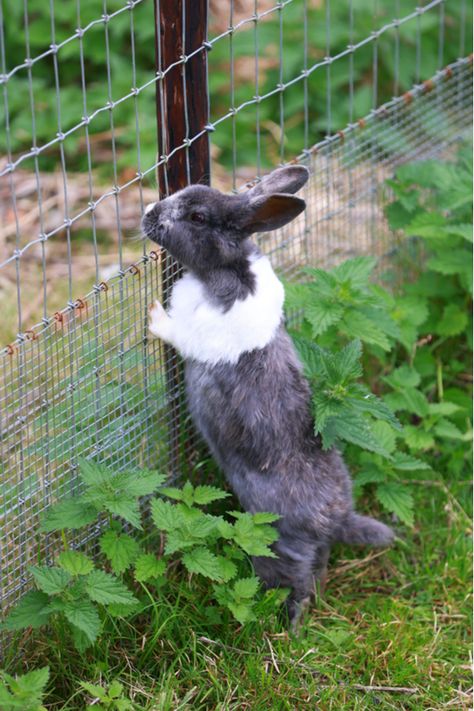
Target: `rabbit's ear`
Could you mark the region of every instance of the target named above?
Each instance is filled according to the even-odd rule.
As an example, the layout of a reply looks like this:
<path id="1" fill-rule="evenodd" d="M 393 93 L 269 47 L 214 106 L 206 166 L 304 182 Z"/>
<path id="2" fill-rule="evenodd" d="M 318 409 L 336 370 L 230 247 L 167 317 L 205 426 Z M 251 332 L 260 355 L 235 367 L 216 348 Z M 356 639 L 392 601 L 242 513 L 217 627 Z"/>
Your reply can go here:
<path id="1" fill-rule="evenodd" d="M 251 199 L 261 195 L 268 195 L 274 193 L 278 193 L 293 194 L 299 191 L 307 181 L 309 176 L 309 172 L 307 168 L 301 165 L 290 165 L 275 170 L 271 173 L 263 178 L 259 183 L 249 190 L 248 194 Z"/>
<path id="2" fill-rule="evenodd" d="M 305 209 L 307 203 L 302 199 L 289 194 L 277 193 L 275 194 L 259 196 L 249 201 L 243 226 L 244 230 L 248 233 L 261 232 L 277 229 L 288 223 L 292 220 Z"/>

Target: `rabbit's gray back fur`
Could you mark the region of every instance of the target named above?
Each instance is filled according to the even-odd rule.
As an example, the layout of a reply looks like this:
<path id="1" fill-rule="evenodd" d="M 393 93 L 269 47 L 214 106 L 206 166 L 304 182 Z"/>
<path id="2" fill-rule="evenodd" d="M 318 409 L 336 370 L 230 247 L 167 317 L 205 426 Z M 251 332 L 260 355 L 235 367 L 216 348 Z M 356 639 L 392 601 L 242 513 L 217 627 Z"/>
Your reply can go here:
<path id="1" fill-rule="evenodd" d="M 186 363 L 186 382 L 188 401 L 195 423 L 209 444 L 213 454 L 224 471 L 244 508 L 249 511 L 270 511 L 283 516 L 279 526 L 288 532 L 301 528 L 314 538 L 327 542 L 338 537 L 338 530 L 352 507 L 350 480 L 344 463 L 336 450 L 324 452 L 317 437 L 313 433 L 313 420 L 310 410 L 310 390 L 286 330 L 280 326 L 271 342 L 263 348 L 242 354 L 236 364 L 220 363 L 213 365 L 191 360 Z"/>

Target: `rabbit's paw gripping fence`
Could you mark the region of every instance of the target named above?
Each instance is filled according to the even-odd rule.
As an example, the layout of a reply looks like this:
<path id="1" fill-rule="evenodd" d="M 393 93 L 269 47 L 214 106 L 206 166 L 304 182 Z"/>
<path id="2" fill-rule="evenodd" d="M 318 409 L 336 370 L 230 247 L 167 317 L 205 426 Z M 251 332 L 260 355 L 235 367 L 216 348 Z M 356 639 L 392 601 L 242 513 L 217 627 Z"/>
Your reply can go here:
<path id="1" fill-rule="evenodd" d="M 311 179 L 303 190 L 308 209 L 288 227 L 258 238 L 279 274 L 296 279 L 305 265 L 330 266 L 357 254 L 374 254 L 388 260 L 397 243 L 384 218 L 385 181 L 402 162 L 449 154 L 471 128 L 472 58 L 466 57 L 470 9 L 464 0 L 341 2 L 245 0 L 207 3 L 202 0 L 78 0 L 73 9 L 70 3 L 4 0 L 0 7 L 0 82 L 3 96 L 0 143 L 0 290 L 2 297 L 0 372 L 0 597 L 5 610 L 29 584 L 28 566 L 39 558 L 49 560 L 58 541 L 37 535 L 38 517 L 55 500 L 78 489 L 77 463 L 80 457 L 93 458 L 119 469 L 152 465 L 174 475 L 196 462 L 198 451 L 183 408 L 181 374 L 175 353 L 147 335 L 148 309 L 155 297 L 165 298 L 180 270 L 159 249 L 135 239 L 146 203 L 195 181 L 238 191 L 277 164 L 297 160 L 311 168 Z M 76 543 L 94 545 L 96 530 L 89 530 Z"/>

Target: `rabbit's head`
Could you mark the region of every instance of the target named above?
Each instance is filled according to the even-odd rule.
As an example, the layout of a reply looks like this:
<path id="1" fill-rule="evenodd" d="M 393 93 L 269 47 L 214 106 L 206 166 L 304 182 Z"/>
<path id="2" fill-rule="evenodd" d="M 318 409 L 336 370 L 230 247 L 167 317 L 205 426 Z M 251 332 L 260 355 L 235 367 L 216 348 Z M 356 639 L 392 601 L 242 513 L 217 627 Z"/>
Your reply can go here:
<path id="1" fill-rule="evenodd" d="M 249 249 L 245 245 L 246 239 L 253 233 L 277 229 L 288 223 L 304 210 L 306 201 L 293 195 L 307 182 L 309 172 L 304 166 L 295 165 L 276 169 L 247 192 L 239 195 L 227 195 L 206 186 L 192 185 L 167 198 L 148 206 L 142 222 L 142 228 L 146 236 L 166 249 L 184 266 L 198 273 L 229 266 L 245 257 Z"/>

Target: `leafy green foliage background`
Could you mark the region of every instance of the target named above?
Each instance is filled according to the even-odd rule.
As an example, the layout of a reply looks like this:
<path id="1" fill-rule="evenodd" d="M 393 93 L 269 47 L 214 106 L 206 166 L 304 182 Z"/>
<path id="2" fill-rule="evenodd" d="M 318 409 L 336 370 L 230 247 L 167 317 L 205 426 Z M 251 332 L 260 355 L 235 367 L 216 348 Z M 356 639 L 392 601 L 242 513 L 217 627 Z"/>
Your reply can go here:
<path id="1" fill-rule="evenodd" d="M 425 79 L 460 55 L 461 24 L 469 27 L 472 10 L 468 2 L 463 22 L 461 2 L 446 2 L 443 49 L 439 51 L 439 10 L 435 9 L 379 36 L 376 46 L 377 78 L 373 85 L 374 42 L 358 48 L 351 59 L 348 55 L 310 74 L 306 84 L 301 79 L 285 90 L 239 112 L 234 118 L 222 122 L 212 137 L 217 149 L 217 159 L 227 167 L 233 164 L 233 138 L 238 142 L 238 164 L 255 165 L 257 158 L 256 121 L 260 127 L 263 165 L 273 164 L 279 157 L 281 140 L 286 155 L 293 158 L 304 146 L 305 102 L 308 116 L 308 146 L 366 113 L 373 107 L 410 88 L 415 81 L 418 34 L 421 48 L 419 53 L 420 79 Z M 100 22 L 86 32 L 82 38 L 86 99 L 83 103 L 80 43 L 76 38 L 58 51 L 58 96 L 52 57 L 39 61 L 31 69 L 32 95 L 29 91 L 27 69 L 20 69 L 7 84 L 9 140 L 13 155 L 32 146 L 32 103 L 35 109 L 34 127 L 38 146 L 50 141 L 58 130 L 67 131 L 110 100 L 115 102 L 155 76 L 153 4 L 147 0 L 135 6 L 132 13 L 123 12 L 108 22 L 108 49 L 104 24 Z M 304 2 L 286 4 L 281 12 L 272 12 L 256 24 L 256 33 L 252 22 L 244 24 L 231 36 L 217 41 L 209 55 L 209 84 L 212 121 L 227 113 L 234 106 L 274 90 L 279 83 L 301 78 L 305 63 L 304 40 Z M 25 29 L 23 5 L 15 0 L 4 1 L 7 70 L 48 50 L 53 41 L 58 45 L 76 30 L 101 17 L 105 9 L 97 0 L 81 0 L 79 16 L 72 4 L 54 2 L 54 21 L 50 19 L 49 4 L 39 0 L 28 0 L 28 33 Z M 151 85 L 137 96 L 114 106 L 113 117 L 119 170 L 137 166 L 139 148 L 142 167 L 151 166 L 156 158 L 155 84 Z M 331 3 L 329 32 L 326 32 L 326 4 L 307 2 L 308 67 L 324 60 L 328 48 L 332 57 L 346 50 L 349 39 L 350 0 Z M 372 30 L 392 22 L 395 10 L 392 2 L 378 2 L 375 16 L 372 2 L 353 0 L 353 45 L 369 35 Z M 108 177 L 111 173 L 102 156 L 111 154 L 111 113 L 105 110 L 94 117 L 88 128 L 94 139 L 92 157 L 94 168 Z M 68 170 L 87 170 L 84 128 L 66 138 L 64 146 Z M 214 3 L 209 36 L 220 34 L 230 21 L 228 3 Z M 39 159 L 42 170 L 52 170 L 60 158 L 57 146 Z M 415 11 L 416 4 L 412 0 L 399 0 L 400 17 Z M 5 113 L 0 120 L 0 151 L 6 152 Z M 106 9 L 109 15 L 124 6 L 124 0 L 107 0 Z M 235 85 L 230 99 L 231 43 Z M 259 87 L 255 83 L 255 55 L 258 48 Z M 471 36 L 466 32 L 464 54 L 471 52 Z M 136 60 L 135 75 L 132 68 L 132 41 Z M 279 133 L 281 118 L 285 126 L 284 140 Z M 135 111 L 139 118 L 139 138 L 136 133 Z M 251 2 L 245 17 L 251 16 L 255 10 Z M 280 33 L 283 51 L 279 57 Z M 129 16 L 133 19 L 133 41 Z M 396 58 L 397 36 L 400 48 Z M 57 106 L 60 113 L 60 127 L 57 118 Z M 354 100 L 351 106 L 351 82 Z"/>
<path id="2" fill-rule="evenodd" d="M 412 278 L 389 291 L 369 279 L 376 263 L 372 257 L 355 257 L 330 270 L 307 268 L 308 282 L 286 285 L 289 311 L 303 312 L 302 324 L 293 337 L 312 385 L 316 435 L 321 434 L 323 447 L 347 447 L 347 456 L 355 473 L 355 491 L 372 487 L 381 505 L 408 525 L 414 525 L 414 503 L 407 477 L 418 478 L 431 469 L 440 469 L 446 477 L 468 475 L 472 438 L 472 415 L 470 377 L 472 358 L 472 145 L 462 144 L 453 160 L 433 160 L 403 165 L 386 185 L 393 197 L 385 209 L 389 225 L 400 238 L 398 253 L 387 277 L 393 284 L 397 261 L 404 277 L 412 271 Z M 364 361 L 372 390 L 361 383 Z M 363 362 L 361 341 L 365 350 Z"/>
<path id="3" fill-rule="evenodd" d="M 43 627 L 47 624 L 63 623 L 77 650 L 83 652 L 96 642 L 111 619 L 128 617 L 148 611 L 166 585 L 166 574 L 171 562 L 179 560 L 189 576 L 202 576 L 211 582 L 217 608 L 211 608 L 211 614 L 219 616 L 219 607 L 226 609 L 242 624 L 256 619 L 254 609 L 259 583 L 246 557 L 253 555 L 275 557 L 270 547 L 277 538 L 276 529 L 270 525 L 279 517 L 270 513 L 249 514 L 236 511 L 227 512 L 234 521 L 206 512 L 200 508 L 229 497 L 228 493 L 210 485 L 193 486 L 189 481 L 182 487 L 162 487 L 167 477 L 154 471 L 138 470 L 115 472 L 104 465 L 83 459 L 80 463 L 80 477 L 83 488 L 82 494 L 60 500 L 46 511 L 41 526 L 42 533 L 60 532 L 64 549 L 57 557 L 54 565 L 29 566 L 36 588 L 27 592 L 9 614 L 2 627 L 9 631 Z M 103 524 L 98 542 L 101 555 L 98 564 L 81 551 L 71 549 L 68 539 L 72 532 L 94 523 L 105 515 L 109 526 Z M 151 520 L 155 528 L 145 534 L 140 499 L 158 491 L 162 495 L 150 501 Z M 136 532 L 131 535 L 127 526 Z M 155 553 L 162 548 L 162 556 Z"/>

